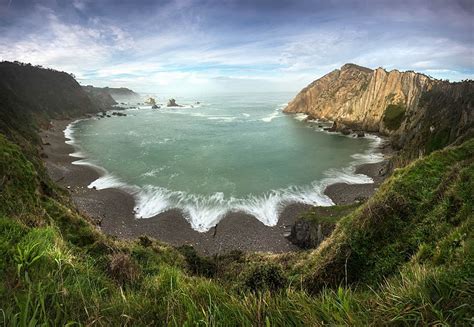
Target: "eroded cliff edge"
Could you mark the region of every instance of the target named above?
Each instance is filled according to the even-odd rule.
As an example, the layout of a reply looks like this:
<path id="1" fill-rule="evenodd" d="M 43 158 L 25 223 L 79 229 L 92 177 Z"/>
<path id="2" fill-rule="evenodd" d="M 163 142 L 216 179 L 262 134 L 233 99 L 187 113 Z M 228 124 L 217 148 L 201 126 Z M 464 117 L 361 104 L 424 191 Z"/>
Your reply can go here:
<path id="1" fill-rule="evenodd" d="M 466 81 L 455 83 L 434 79 L 422 74 L 411 71 L 401 72 L 397 70 L 387 71 L 383 68 L 371 69 L 352 64 L 347 64 L 304 87 L 283 111 L 287 113 L 304 113 L 314 118 L 334 121 L 339 129 L 346 128 L 359 129 L 389 136 L 395 148 L 403 148 L 410 157 L 422 155 L 443 147 L 466 135 L 472 135 L 474 116 L 474 81 Z"/>

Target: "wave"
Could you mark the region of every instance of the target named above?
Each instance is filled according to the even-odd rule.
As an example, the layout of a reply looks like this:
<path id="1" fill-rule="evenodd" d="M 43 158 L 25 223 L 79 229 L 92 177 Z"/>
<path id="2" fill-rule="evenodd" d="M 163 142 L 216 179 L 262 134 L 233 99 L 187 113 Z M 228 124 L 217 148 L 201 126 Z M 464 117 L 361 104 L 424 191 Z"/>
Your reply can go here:
<path id="1" fill-rule="evenodd" d="M 100 171 L 102 176 L 91 183 L 88 187 L 97 189 L 116 188 L 122 189 L 132 195 L 135 200 L 135 217 L 143 219 L 153 217 L 161 213 L 174 208 L 180 209 L 192 228 L 200 232 L 206 232 L 214 226 L 229 212 L 234 212 L 238 211 L 250 214 L 267 226 L 275 226 L 284 207 L 291 203 L 301 203 L 318 206 L 330 206 L 335 204 L 324 192 L 327 186 L 337 183 L 360 184 L 374 183 L 371 177 L 361 174 L 355 174 L 356 168 L 360 164 L 380 162 L 384 158 L 382 154 L 376 152 L 377 147 L 384 141 L 380 138 L 369 134 L 365 137 L 371 140 L 371 148 L 365 152 L 352 155 L 353 161 L 344 169 L 331 169 L 325 172 L 325 176 L 322 180 L 318 180 L 304 186 L 290 186 L 286 188 L 271 191 L 261 195 L 251 195 L 241 198 L 225 197 L 223 193 L 216 193 L 206 196 L 171 190 L 162 187 L 149 185 L 143 186 L 131 185 L 84 158 L 74 162 L 74 164 L 88 165 Z M 67 126 L 64 132 L 69 144 L 75 145 L 74 140 L 74 125 L 77 121 Z M 147 176 L 154 176 L 160 170 L 153 170 L 143 174 Z M 280 114 L 276 110 L 274 114 Z"/>
<path id="2" fill-rule="evenodd" d="M 276 226 L 281 211 L 286 204 L 297 202 L 314 205 L 325 206 L 333 205 L 332 199 L 323 194 L 325 188 L 321 187 L 315 188 L 311 186 L 304 188 L 294 186 L 286 189 L 276 190 L 260 196 L 250 195 L 244 198 L 226 198 L 223 193 L 218 192 L 208 196 L 185 193 L 185 192 L 172 191 L 161 187 L 148 185 L 137 191 L 132 191 L 136 201 L 135 214 L 136 218 L 150 218 L 172 208 L 178 208 L 182 210 L 184 216 L 193 228 L 200 232 L 205 232 L 216 225 L 228 212 L 244 212 L 250 214 L 267 226 Z M 109 187 L 121 187 L 121 182 L 117 183 L 112 177 Z"/>
<path id="3" fill-rule="evenodd" d="M 234 116 L 210 116 L 206 119 L 211 120 L 212 120 L 224 122 L 232 122 L 236 120 L 238 118 Z"/>
<path id="4" fill-rule="evenodd" d="M 278 106 L 277 107 L 272 113 L 265 117 L 260 119 L 261 121 L 269 123 L 270 122 L 276 118 L 280 117 L 284 117 L 281 115 L 281 111 L 283 107 L 282 105 Z"/>
<path id="5" fill-rule="evenodd" d="M 308 116 L 307 114 L 299 113 L 298 113 L 294 115 L 294 118 L 297 120 L 301 121 L 305 120 Z"/>

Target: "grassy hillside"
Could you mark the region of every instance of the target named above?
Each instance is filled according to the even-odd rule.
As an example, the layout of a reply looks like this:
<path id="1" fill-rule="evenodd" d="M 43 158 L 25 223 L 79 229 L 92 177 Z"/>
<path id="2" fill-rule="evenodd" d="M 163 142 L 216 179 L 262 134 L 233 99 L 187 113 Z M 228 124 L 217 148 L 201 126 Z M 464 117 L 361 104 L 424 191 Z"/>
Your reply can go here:
<path id="1" fill-rule="evenodd" d="M 0 275 L 0 323 L 23 326 L 40 324 L 58 325 L 76 322 L 87 325 L 309 325 L 333 324 L 374 325 L 389 323 L 405 325 L 422 325 L 433 323 L 468 325 L 474 313 L 469 305 L 474 292 L 473 269 L 473 244 L 474 140 L 433 154 L 397 171 L 380 189 L 374 198 L 340 220 L 334 233 L 317 249 L 281 255 L 231 253 L 221 257 L 201 258 L 190 248 L 176 249 L 144 237 L 134 242 L 117 241 L 103 235 L 84 217 L 80 216 L 59 189 L 48 193 L 42 186 L 35 167 L 19 147 L 0 136 L 0 170 L 2 174 L 0 204 Z"/>

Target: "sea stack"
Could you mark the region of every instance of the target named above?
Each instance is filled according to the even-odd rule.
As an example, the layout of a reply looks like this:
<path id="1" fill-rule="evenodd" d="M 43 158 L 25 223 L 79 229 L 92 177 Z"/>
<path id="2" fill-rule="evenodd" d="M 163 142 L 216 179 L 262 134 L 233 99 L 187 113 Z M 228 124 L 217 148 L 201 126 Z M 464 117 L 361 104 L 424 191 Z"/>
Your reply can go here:
<path id="1" fill-rule="evenodd" d="M 177 104 L 175 99 L 172 98 L 168 100 L 167 107 L 181 107 L 181 105 Z"/>

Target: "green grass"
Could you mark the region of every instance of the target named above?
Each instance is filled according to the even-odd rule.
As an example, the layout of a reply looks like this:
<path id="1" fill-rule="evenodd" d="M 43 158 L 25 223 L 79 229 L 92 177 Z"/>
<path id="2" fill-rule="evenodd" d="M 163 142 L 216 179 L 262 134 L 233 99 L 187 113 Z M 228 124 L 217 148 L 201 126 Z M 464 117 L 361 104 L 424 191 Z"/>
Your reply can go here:
<path id="1" fill-rule="evenodd" d="M 26 152 L 0 136 L 0 163 L 3 179 L 0 200 L 0 324 L 8 326 L 108 325 L 239 326 L 398 325 L 469 325 L 474 314 L 470 305 L 474 288 L 472 274 L 474 270 L 473 247 L 474 140 L 440 151 L 398 170 L 380 188 L 377 194 L 366 203 L 358 206 L 338 207 L 308 212 L 303 218 L 310 221 L 336 224 L 336 230 L 318 249 L 277 255 L 235 252 L 226 255 L 203 258 L 190 247 L 178 249 L 144 237 L 136 241 L 119 241 L 106 236 L 85 218 L 80 216 L 60 190 L 47 191 L 41 184 L 44 180 Z"/>
<path id="2" fill-rule="evenodd" d="M 417 161 L 405 168 L 397 170 L 390 179 L 385 182 L 373 198 L 339 223 L 332 237 L 315 254 L 307 282 L 310 289 L 316 290 L 327 283 L 336 285 L 343 282 L 361 282 L 375 284 L 386 277 L 396 273 L 401 265 L 409 261 L 421 247 L 426 251 L 432 251 L 439 246 L 438 242 L 459 225 L 472 220 L 474 187 L 473 170 L 474 140 L 470 140 L 459 147 L 434 153 L 425 159 Z"/>
<path id="3" fill-rule="evenodd" d="M 406 108 L 401 104 L 389 104 L 386 108 L 384 112 L 383 120 L 385 127 L 389 129 L 390 130 L 396 130 L 400 127 L 405 115 Z"/>

